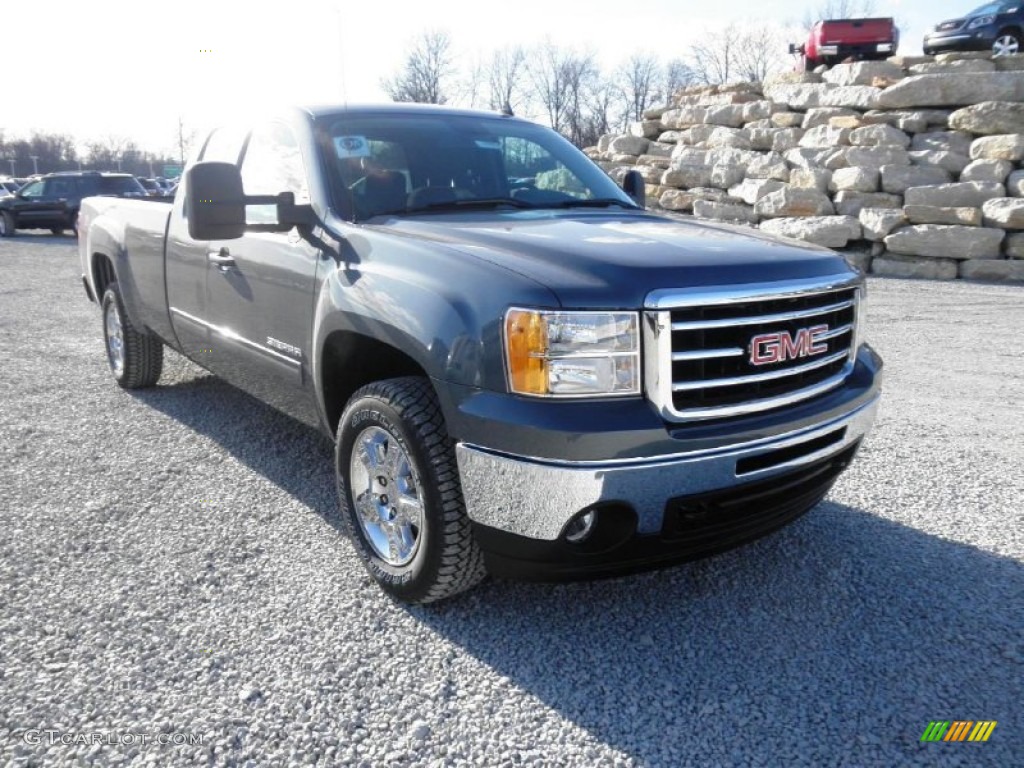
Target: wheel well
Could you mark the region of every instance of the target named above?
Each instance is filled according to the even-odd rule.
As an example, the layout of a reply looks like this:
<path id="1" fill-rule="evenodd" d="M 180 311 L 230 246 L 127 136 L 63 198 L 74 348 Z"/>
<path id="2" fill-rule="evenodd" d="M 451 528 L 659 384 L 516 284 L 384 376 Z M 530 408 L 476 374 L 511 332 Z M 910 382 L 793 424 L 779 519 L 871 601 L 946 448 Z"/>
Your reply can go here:
<path id="1" fill-rule="evenodd" d="M 1021 28 L 1015 25 L 1009 25 L 1002 28 L 997 32 L 997 36 L 1006 33 L 1013 33 L 1020 37 L 1021 33 Z"/>
<path id="2" fill-rule="evenodd" d="M 374 381 L 410 375 L 427 377 L 426 372 L 414 359 L 389 344 L 355 333 L 338 331 L 329 335 L 324 344 L 319 375 L 321 381 L 327 417 L 332 433 L 336 433 L 339 420 L 346 404 L 356 390 Z"/>
<path id="3" fill-rule="evenodd" d="M 110 283 L 115 281 L 116 278 L 112 263 L 107 255 L 100 253 L 93 254 L 93 278 L 97 302 L 101 302 L 107 287 Z"/>

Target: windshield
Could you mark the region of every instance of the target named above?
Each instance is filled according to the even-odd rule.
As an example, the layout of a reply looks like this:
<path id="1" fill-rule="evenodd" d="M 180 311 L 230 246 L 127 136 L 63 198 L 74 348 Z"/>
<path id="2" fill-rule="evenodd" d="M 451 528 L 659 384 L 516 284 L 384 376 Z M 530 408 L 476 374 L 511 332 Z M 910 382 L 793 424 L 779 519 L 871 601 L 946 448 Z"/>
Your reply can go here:
<path id="1" fill-rule="evenodd" d="M 966 16 L 971 17 L 985 15 L 992 15 L 1005 12 L 1016 9 L 1018 3 L 1012 2 L 1007 2 L 1004 0 L 1001 2 L 996 2 L 988 3 L 973 10 Z"/>
<path id="2" fill-rule="evenodd" d="M 591 207 L 609 205 L 635 207 L 634 203 L 604 172 L 553 130 L 523 121 L 496 117 L 409 113 L 329 117 L 321 131 L 321 143 L 327 155 L 335 201 L 343 215 L 360 221 L 381 214 L 411 214 L 463 209 Z"/>

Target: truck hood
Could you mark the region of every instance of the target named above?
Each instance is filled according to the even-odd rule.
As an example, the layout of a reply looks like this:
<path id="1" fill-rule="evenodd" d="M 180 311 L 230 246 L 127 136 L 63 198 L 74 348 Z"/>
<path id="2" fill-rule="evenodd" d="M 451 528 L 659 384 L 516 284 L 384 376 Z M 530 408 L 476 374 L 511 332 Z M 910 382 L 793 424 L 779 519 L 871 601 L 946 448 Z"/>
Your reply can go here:
<path id="1" fill-rule="evenodd" d="M 518 211 L 506 213 L 465 213 L 389 218 L 375 225 L 375 229 L 448 247 L 517 272 L 550 287 L 564 307 L 641 307 L 648 292 L 659 289 L 785 281 L 815 277 L 853 274 L 843 257 L 826 249 L 764 235 L 755 230 L 710 222 L 677 220 L 636 212 L 576 211 Z"/>

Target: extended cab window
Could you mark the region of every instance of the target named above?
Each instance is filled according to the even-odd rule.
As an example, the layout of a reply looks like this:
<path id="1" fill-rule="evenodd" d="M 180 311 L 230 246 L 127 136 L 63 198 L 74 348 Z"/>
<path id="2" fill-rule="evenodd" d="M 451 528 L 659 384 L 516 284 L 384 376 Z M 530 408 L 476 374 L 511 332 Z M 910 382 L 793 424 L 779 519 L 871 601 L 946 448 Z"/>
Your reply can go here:
<path id="1" fill-rule="evenodd" d="M 309 193 L 305 170 L 298 144 L 290 129 L 278 122 L 258 127 L 253 131 L 247 144 L 241 170 L 244 191 L 248 195 L 275 195 L 285 192 L 293 192 L 296 204 L 309 204 Z M 277 221 L 276 205 L 247 206 L 246 218 L 249 223 L 273 223 Z"/>
<path id="2" fill-rule="evenodd" d="M 326 121 L 320 143 L 332 175 L 335 203 L 344 216 L 360 221 L 380 214 L 415 214 L 451 210 L 491 208 L 538 208 L 607 205 L 635 206 L 614 182 L 570 143 L 550 129 L 520 120 L 495 117 L 425 113 L 421 115 L 357 114 Z"/>

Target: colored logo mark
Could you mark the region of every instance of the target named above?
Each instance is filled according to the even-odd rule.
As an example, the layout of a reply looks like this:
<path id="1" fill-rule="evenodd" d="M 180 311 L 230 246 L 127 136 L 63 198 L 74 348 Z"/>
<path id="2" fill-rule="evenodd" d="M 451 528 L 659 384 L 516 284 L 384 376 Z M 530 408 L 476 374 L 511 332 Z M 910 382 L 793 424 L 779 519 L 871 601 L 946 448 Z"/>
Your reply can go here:
<path id="1" fill-rule="evenodd" d="M 988 740 L 997 724 L 997 721 L 930 721 L 919 741 L 926 742 L 946 741 L 951 742 L 961 742 L 965 741 L 980 742 Z"/>

